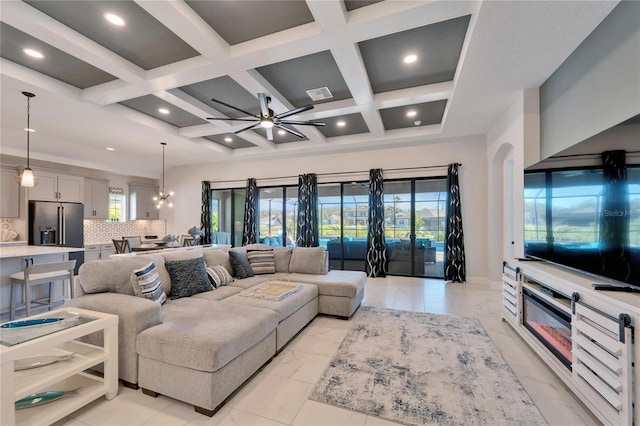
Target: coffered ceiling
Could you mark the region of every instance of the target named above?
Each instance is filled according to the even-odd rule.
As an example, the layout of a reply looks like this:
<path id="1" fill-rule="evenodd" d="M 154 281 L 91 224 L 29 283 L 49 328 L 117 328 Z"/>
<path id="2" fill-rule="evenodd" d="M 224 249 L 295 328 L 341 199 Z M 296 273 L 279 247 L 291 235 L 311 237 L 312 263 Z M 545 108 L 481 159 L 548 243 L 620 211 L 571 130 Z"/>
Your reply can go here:
<path id="1" fill-rule="evenodd" d="M 121 173 L 158 178 L 160 171 L 161 142 L 166 142 L 167 167 L 211 162 L 320 153 L 425 143 L 432 139 L 485 133 L 523 88 L 539 86 L 616 5 L 617 1 L 545 2 L 283 0 L 241 1 L 142 0 L 92 1 L 57 0 L 35 1 L 4 0 L 0 2 L 2 154 L 25 156 L 26 99 L 20 91 L 31 91 L 37 95 L 31 100 L 32 157 Z M 257 92 L 269 95 L 275 115 L 310 103 L 314 109 L 289 117 L 294 120 L 324 122 L 324 127 L 293 125 L 305 138 L 275 132 L 271 142 L 263 129 L 235 133 L 248 123 L 229 120 L 209 121 L 206 117 L 241 118 L 245 115 L 211 100 L 217 99 L 253 114 L 260 114 Z M 104 19 L 107 13 L 119 16 L 125 25 L 117 26 Z M 330 96 L 314 101 L 307 92 L 315 90 Z M 24 48 L 42 53 L 42 59 L 26 55 Z"/>

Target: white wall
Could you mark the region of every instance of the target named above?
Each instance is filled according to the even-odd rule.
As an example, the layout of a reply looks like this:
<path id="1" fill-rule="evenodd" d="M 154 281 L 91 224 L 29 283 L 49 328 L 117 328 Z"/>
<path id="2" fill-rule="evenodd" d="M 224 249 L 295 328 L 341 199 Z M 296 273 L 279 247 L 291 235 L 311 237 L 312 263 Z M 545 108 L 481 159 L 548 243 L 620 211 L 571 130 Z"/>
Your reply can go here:
<path id="1" fill-rule="evenodd" d="M 540 91 L 536 88 L 522 91 L 516 100 L 487 133 L 487 144 L 486 157 L 488 172 L 488 216 L 487 265 L 488 277 L 492 282 L 499 281 L 501 275 L 502 261 L 507 257 L 522 257 L 524 252 L 523 218 L 524 214 L 523 196 L 525 156 L 530 164 L 539 154 L 538 148 L 540 144 L 538 100 Z"/>
<path id="2" fill-rule="evenodd" d="M 367 152 L 320 155 L 299 158 L 227 163 L 216 163 L 170 169 L 166 174 L 166 186 L 176 191 L 173 210 L 161 210 L 161 218 L 167 219 L 167 233 L 182 234 L 192 226 L 200 224 L 201 184 L 202 180 L 217 181 L 239 180 L 234 184 L 227 187 L 243 187 L 247 178 L 252 177 L 259 180 L 270 177 L 292 176 L 281 183 L 297 183 L 297 175 L 304 173 L 336 173 L 354 171 L 363 171 L 366 178 L 369 169 L 376 168 L 388 169 L 444 165 L 455 162 L 463 163 L 460 169 L 460 179 L 468 280 L 487 278 L 487 171 L 485 141 L 484 135 L 426 142 L 420 146 L 371 150 Z M 446 176 L 446 167 L 419 172 L 416 176 Z M 386 172 L 385 177 L 402 177 L 399 173 Z M 353 175 L 346 178 L 333 180 L 353 180 Z M 320 181 L 332 181 L 328 178 L 320 177 Z"/>
<path id="3" fill-rule="evenodd" d="M 622 1 L 618 5 L 541 87 L 542 135 L 541 153 L 544 159 L 640 113 L 640 1 Z"/>

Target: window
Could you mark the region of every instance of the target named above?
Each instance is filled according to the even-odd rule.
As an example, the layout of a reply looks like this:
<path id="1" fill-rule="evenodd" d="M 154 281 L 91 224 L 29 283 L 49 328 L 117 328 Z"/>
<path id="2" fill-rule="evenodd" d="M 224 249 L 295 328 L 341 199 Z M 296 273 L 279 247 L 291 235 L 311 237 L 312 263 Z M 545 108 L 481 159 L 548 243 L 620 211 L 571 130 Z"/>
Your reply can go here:
<path id="1" fill-rule="evenodd" d="M 126 206 L 125 202 L 126 198 L 124 194 L 120 193 L 109 193 L 109 201 L 108 220 L 114 222 L 126 222 Z"/>

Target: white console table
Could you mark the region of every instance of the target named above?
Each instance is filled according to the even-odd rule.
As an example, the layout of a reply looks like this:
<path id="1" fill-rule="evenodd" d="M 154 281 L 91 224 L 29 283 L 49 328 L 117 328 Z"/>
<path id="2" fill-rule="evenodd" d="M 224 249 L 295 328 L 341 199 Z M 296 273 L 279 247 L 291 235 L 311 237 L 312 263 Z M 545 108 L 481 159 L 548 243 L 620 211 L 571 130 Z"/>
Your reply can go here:
<path id="1" fill-rule="evenodd" d="M 605 424 L 627 425 L 640 424 L 640 382 L 637 377 L 637 363 L 640 358 L 640 294 L 609 291 L 597 291 L 592 288 L 592 283 L 608 283 L 610 282 L 543 262 L 523 260 L 504 261 L 503 274 L 503 307 L 501 311 L 502 319 L 511 325 L 532 349 L 583 403 Z M 570 320 L 570 366 L 566 365 L 525 326 L 527 305 L 531 295 L 542 305 L 550 307 Z"/>
<path id="2" fill-rule="evenodd" d="M 75 325 L 20 343 L 14 344 L 15 336 L 11 331 L 1 330 L 0 358 L 2 382 L 0 404 L 0 425 L 36 425 L 53 423 L 103 395 L 109 400 L 117 396 L 118 382 L 118 316 L 74 308 L 65 308 L 30 317 L 28 319 L 81 315 L 84 321 Z M 37 392 L 57 390 L 68 390 L 81 387 L 78 395 L 68 397 L 40 406 L 36 406 L 15 411 L 14 402 Z M 62 355 L 71 353 L 77 354 L 70 360 L 21 371 L 14 371 L 14 361 L 37 356 Z M 75 340 L 86 335 L 102 331 L 104 336 L 104 348 Z M 104 373 L 103 378 L 84 371 L 104 362 Z M 46 325 L 41 328 L 55 327 L 58 325 Z M 93 320 L 84 322 L 88 317 Z"/>

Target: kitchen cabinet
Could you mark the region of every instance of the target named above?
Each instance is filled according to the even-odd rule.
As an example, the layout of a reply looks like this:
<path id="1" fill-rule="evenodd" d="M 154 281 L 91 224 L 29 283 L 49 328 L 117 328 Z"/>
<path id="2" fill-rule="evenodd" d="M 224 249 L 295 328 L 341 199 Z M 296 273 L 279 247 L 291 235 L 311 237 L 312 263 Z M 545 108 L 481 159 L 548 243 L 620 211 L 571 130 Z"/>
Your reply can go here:
<path id="1" fill-rule="evenodd" d="M 136 184 L 129 184 L 130 204 L 130 211 L 129 220 L 148 220 L 159 219 L 159 212 L 155 205 L 153 198 L 158 192 L 158 187 Z"/>
<path id="2" fill-rule="evenodd" d="M 84 249 L 85 251 L 85 262 L 93 260 L 102 260 L 109 259 L 110 256 L 116 253 L 114 243 L 106 243 L 104 244 L 99 244 L 85 245 Z"/>
<path id="3" fill-rule="evenodd" d="M 19 343 L 14 343 L 15 338 L 4 340 L 0 346 L 1 372 L 3 380 L 1 395 L 0 425 L 21 425 L 52 424 L 104 395 L 109 400 L 117 396 L 118 386 L 118 316 L 75 308 L 64 309 L 45 313 L 31 318 L 56 317 L 65 318 L 60 324 L 46 327 L 57 327 L 55 332 L 39 335 L 34 331 L 35 338 Z M 56 390 L 68 390 L 78 388 L 77 394 L 45 405 L 35 406 L 20 410 L 15 410 L 14 402 L 35 393 Z M 15 372 L 14 363 L 27 358 L 41 356 L 68 356 L 72 354 L 71 360 Z M 97 331 L 103 335 L 102 346 L 93 345 L 76 340 Z M 102 364 L 104 373 L 101 377 L 85 371 Z"/>
<path id="4" fill-rule="evenodd" d="M 19 212 L 20 192 L 20 186 L 16 179 L 18 177 L 18 173 L 15 169 L 9 168 L 0 168 L 0 181 L 1 185 L 0 192 L 0 198 L 2 201 L 0 204 L 0 218 L 16 218 L 20 216 Z"/>
<path id="5" fill-rule="evenodd" d="M 47 201 L 72 202 L 84 203 L 84 178 L 79 176 L 60 175 L 53 173 L 38 171 L 34 171 L 35 179 L 37 184 L 28 190 L 28 200 Z"/>
<path id="6" fill-rule="evenodd" d="M 84 215 L 85 219 L 108 219 L 109 215 L 108 211 L 109 199 L 109 184 L 107 180 L 85 179 L 84 186 Z"/>

